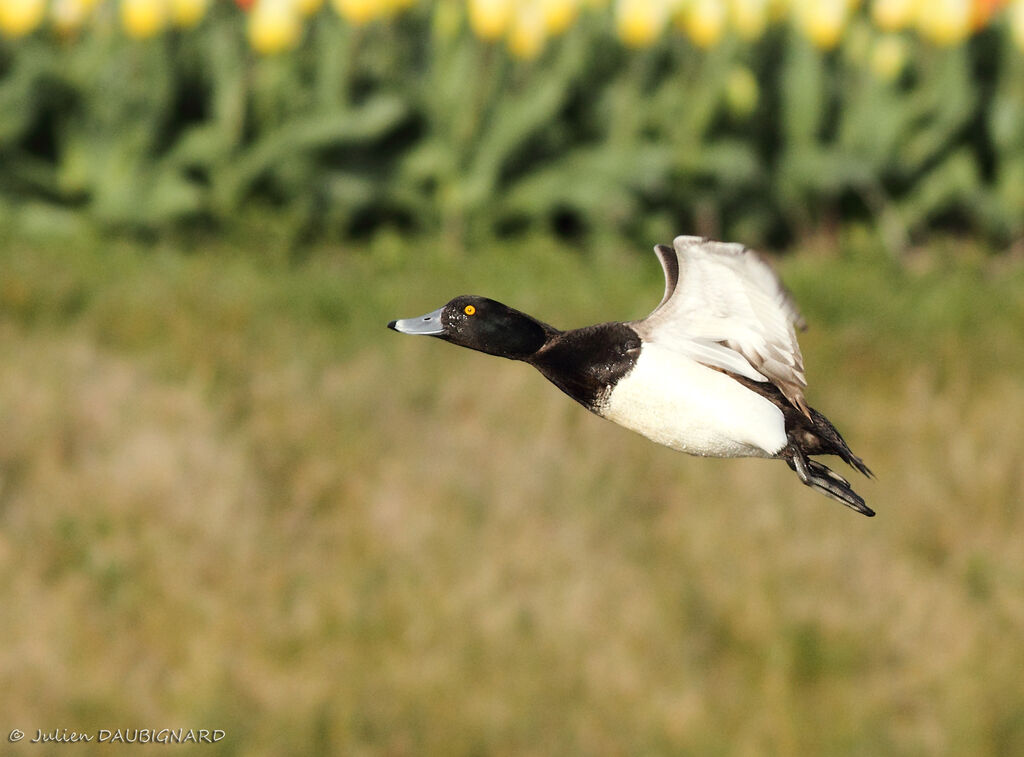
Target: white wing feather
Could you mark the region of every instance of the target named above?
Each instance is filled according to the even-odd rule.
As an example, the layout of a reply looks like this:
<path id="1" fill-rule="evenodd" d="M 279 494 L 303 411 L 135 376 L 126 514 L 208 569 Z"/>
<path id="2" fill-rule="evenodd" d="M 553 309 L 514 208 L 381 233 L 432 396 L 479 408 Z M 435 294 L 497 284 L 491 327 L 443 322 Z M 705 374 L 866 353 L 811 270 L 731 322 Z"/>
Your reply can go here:
<path id="1" fill-rule="evenodd" d="M 769 381 L 776 385 L 792 403 L 806 413 L 803 391 L 806 383 L 801 354 L 794 327 L 804 328 L 804 322 L 790 296 L 772 269 L 754 252 L 739 244 L 722 243 L 691 236 L 678 236 L 672 247 L 655 247 L 666 276 L 665 295 L 657 308 L 645 319 L 634 325 L 646 340 L 659 343 L 708 366 L 720 368 L 756 381 Z"/>

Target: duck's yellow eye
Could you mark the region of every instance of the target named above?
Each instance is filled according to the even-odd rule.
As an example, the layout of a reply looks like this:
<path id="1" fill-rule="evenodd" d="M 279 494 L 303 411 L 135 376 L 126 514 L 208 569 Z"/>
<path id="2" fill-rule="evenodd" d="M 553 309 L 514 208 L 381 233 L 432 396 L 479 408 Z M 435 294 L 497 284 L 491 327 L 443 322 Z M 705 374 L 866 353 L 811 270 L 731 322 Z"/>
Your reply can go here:
<path id="1" fill-rule="evenodd" d="M 476 310 L 475 306 L 471 305 L 467 305 L 464 309 L 465 314 L 471 316 L 475 314 Z"/>

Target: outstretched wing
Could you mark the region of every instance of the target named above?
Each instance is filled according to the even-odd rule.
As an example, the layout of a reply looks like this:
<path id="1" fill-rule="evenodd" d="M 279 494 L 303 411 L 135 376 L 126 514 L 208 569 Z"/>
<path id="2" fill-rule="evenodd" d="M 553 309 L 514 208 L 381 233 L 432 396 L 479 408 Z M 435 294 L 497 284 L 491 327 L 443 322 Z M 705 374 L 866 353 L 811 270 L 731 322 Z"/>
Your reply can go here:
<path id="1" fill-rule="evenodd" d="M 675 237 L 672 248 L 662 245 L 654 247 L 665 273 L 665 293 L 660 304 L 647 318 L 633 325 L 644 339 L 664 345 L 710 367 L 723 369 L 757 381 L 768 381 L 776 385 L 793 405 L 809 416 L 803 393 L 806 383 L 801 353 L 794 329 L 806 327 L 794 302 L 773 270 L 753 251 L 739 244 L 724 243 L 691 236 Z"/>

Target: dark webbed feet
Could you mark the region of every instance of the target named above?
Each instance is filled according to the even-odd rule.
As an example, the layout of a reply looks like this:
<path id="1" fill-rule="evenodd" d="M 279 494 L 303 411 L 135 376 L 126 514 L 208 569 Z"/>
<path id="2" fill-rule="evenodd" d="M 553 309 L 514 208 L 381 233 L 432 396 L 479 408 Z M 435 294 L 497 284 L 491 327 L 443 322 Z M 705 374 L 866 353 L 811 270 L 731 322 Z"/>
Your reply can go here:
<path id="1" fill-rule="evenodd" d="M 867 506 L 863 498 L 854 492 L 847 480 L 824 465 L 807 457 L 804 452 L 791 443 L 780 453 L 791 469 L 795 471 L 804 484 L 837 501 L 869 517 L 874 516 L 875 512 Z"/>

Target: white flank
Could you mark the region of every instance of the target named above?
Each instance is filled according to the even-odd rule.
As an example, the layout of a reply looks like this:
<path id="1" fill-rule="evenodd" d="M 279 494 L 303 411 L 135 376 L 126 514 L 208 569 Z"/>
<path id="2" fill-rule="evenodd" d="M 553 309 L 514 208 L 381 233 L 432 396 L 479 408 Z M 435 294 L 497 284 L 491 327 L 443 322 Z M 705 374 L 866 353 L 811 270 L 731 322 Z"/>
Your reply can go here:
<path id="1" fill-rule="evenodd" d="M 783 414 L 773 403 L 724 374 L 657 344 L 648 342 L 643 345 L 639 359 L 631 372 L 618 382 L 608 398 L 598 409 L 599 414 L 658 443 L 692 455 L 716 457 L 771 457 L 782 449 L 787 442 Z"/>

